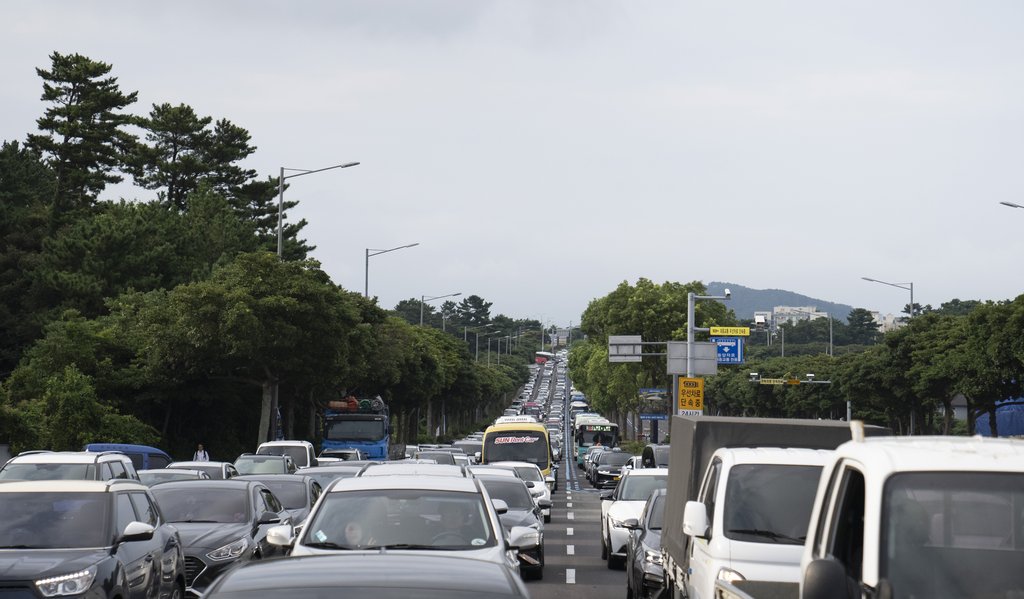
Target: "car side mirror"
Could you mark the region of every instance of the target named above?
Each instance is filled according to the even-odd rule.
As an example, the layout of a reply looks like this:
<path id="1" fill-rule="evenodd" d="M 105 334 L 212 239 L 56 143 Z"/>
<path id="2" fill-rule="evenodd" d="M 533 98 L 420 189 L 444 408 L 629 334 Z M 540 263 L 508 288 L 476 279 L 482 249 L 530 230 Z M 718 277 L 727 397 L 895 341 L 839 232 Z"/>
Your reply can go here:
<path id="1" fill-rule="evenodd" d="M 708 538 L 708 530 L 709 526 L 706 507 L 703 503 L 695 501 L 688 501 L 685 506 L 683 524 L 683 531 L 686 535 L 698 538 Z"/>
<path id="2" fill-rule="evenodd" d="M 550 499 L 542 498 L 537 500 L 537 505 L 542 509 L 548 509 L 552 507 L 552 503 Z"/>
<path id="3" fill-rule="evenodd" d="M 261 514 L 257 523 L 261 525 L 266 524 L 277 524 L 281 523 L 281 518 L 279 514 L 270 511 L 266 511 Z"/>
<path id="4" fill-rule="evenodd" d="M 838 561 L 831 559 L 815 559 L 808 564 L 804 573 L 801 598 L 806 599 L 831 599 L 837 597 L 846 597 L 847 579 L 845 569 Z"/>
<path id="5" fill-rule="evenodd" d="M 531 527 L 517 526 L 513 526 L 510 531 L 510 539 L 509 543 L 512 548 L 519 549 L 528 549 L 539 545 L 541 541 L 539 531 Z"/>
<path id="6" fill-rule="evenodd" d="M 600 499 L 603 500 L 611 500 L 614 491 L 602 491 L 600 494 Z"/>
<path id="7" fill-rule="evenodd" d="M 531 489 L 535 487 L 535 482 L 533 481 L 525 481 L 526 486 Z"/>
<path id="8" fill-rule="evenodd" d="M 629 518 L 623 521 L 623 527 L 632 530 L 637 530 L 641 529 L 638 519 L 634 518 Z"/>
<path id="9" fill-rule="evenodd" d="M 276 546 L 291 546 L 294 542 L 296 537 L 293 533 L 292 527 L 285 525 L 273 526 L 267 530 L 267 542 Z"/>
<path id="10" fill-rule="evenodd" d="M 508 512 L 508 504 L 504 500 L 491 498 L 491 502 L 497 514 L 500 515 L 504 514 Z"/>
<path id="11" fill-rule="evenodd" d="M 127 524 L 121 536 L 120 541 L 125 542 L 147 541 L 153 538 L 156 529 L 152 525 L 138 521 L 132 521 Z"/>

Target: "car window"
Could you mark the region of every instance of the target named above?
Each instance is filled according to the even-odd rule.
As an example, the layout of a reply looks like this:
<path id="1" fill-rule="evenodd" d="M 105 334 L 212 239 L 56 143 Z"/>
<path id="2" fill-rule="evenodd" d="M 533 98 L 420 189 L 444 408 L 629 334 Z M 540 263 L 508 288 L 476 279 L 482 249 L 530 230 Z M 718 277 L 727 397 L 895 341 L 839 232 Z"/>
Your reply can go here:
<path id="1" fill-rule="evenodd" d="M 533 500 L 527 488 L 523 482 L 513 479 L 506 480 L 488 480 L 482 481 L 492 499 L 497 499 L 504 500 L 510 509 L 515 509 L 524 510 L 533 509 L 534 505 Z"/>
<path id="2" fill-rule="evenodd" d="M 114 475 L 111 468 L 109 463 L 101 463 L 100 466 L 100 480 L 110 480 L 114 478 Z"/>
<path id="3" fill-rule="evenodd" d="M 127 479 L 128 475 L 124 466 L 121 462 L 117 461 L 112 461 L 106 463 L 109 467 L 112 474 L 112 478 L 117 479 Z"/>
<path id="4" fill-rule="evenodd" d="M 118 493 L 116 496 L 116 519 L 115 521 L 117 534 L 119 535 L 123 533 L 127 525 L 131 522 L 139 520 L 135 512 L 131 501 L 127 493 Z"/>
<path id="5" fill-rule="evenodd" d="M 617 499 L 629 501 L 646 501 L 654 490 L 659 489 L 666 488 L 667 484 L 667 476 L 626 476 L 620 484 Z"/>
<path id="6" fill-rule="evenodd" d="M 159 525 L 158 511 L 145 493 L 138 492 L 134 492 L 129 494 L 139 520 L 155 527 Z"/>
<path id="7" fill-rule="evenodd" d="M 261 489 L 260 494 L 266 506 L 266 511 L 279 512 L 284 509 L 283 505 L 270 489 Z M 299 504 L 294 507 L 301 507 Z"/>
<path id="8" fill-rule="evenodd" d="M 161 455 L 150 454 L 149 459 L 149 469 L 156 469 L 165 468 L 171 461 Z M 139 469 L 138 465 L 136 468 Z"/>
<path id="9" fill-rule="evenodd" d="M 75 548 L 102 547 L 110 545 L 112 538 L 110 522 L 112 501 L 110 494 L 97 492 L 72 494 L 56 492 L 15 492 L 2 494 L 3 516 L 0 520 L 0 546 L 15 547 L 24 545 L 39 548 Z"/>
<path id="10" fill-rule="evenodd" d="M 241 523 L 249 520 L 249 512 L 247 494 L 244 489 L 202 488 L 201 483 L 167 486 L 173 483 L 164 483 L 153 487 L 151 492 L 156 499 L 164 518 L 169 522 L 204 522 Z"/>

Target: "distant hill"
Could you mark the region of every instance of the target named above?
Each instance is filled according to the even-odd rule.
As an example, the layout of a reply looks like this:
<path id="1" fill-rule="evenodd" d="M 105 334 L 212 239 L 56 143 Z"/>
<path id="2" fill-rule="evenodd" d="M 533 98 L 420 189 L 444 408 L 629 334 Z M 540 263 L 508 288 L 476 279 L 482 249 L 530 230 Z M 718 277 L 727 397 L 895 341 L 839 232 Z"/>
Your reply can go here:
<path id="1" fill-rule="evenodd" d="M 732 309 L 739 319 L 752 319 L 755 311 L 770 311 L 776 306 L 815 306 L 819 311 L 827 312 L 837 319 L 845 322 L 848 315 L 854 307 L 848 305 L 836 303 L 814 298 L 794 292 L 776 289 L 768 289 L 762 290 L 749 288 L 735 283 L 711 282 L 707 284 L 708 293 L 712 295 L 722 295 L 725 288 L 729 288 L 733 298 L 727 302 L 727 306 Z"/>

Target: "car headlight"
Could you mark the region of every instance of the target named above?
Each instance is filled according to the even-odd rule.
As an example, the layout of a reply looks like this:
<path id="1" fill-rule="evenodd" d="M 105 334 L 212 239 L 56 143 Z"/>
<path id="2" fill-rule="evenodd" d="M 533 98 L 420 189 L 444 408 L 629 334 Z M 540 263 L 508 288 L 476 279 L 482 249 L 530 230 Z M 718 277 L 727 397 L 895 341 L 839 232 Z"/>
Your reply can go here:
<path id="1" fill-rule="evenodd" d="M 249 546 L 249 540 L 246 538 L 242 538 L 212 551 L 206 554 L 211 560 L 218 561 L 222 561 L 232 559 L 236 559 L 242 555 Z"/>
<path id="2" fill-rule="evenodd" d="M 721 568 L 718 572 L 717 576 L 718 580 L 726 581 L 732 583 L 746 580 L 745 577 L 736 571 L 728 568 Z"/>
<path id="3" fill-rule="evenodd" d="M 608 516 L 609 523 L 612 527 L 621 528 L 624 526 L 624 521 L 615 518 L 611 516 Z"/>
<path id="4" fill-rule="evenodd" d="M 53 597 L 82 594 L 88 590 L 94 581 L 97 571 L 96 567 L 94 566 L 84 570 L 71 574 L 43 579 L 35 581 L 35 584 L 41 594 L 45 597 Z"/>
<path id="5" fill-rule="evenodd" d="M 662 553 L 657 550 L 645 549 L 644 556 L 645 561 L 652 564 L 658 565 L 662 565 Z"/>

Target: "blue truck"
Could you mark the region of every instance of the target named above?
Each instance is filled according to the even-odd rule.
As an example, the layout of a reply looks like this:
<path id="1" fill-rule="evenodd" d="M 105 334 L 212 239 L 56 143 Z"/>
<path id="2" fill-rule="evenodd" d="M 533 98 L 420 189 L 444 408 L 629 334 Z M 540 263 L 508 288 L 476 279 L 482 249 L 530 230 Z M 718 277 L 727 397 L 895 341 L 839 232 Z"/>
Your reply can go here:
<path id="1" fill-rule="evenodd" d="M 369 460 L 383 461 L 389 459 L 390 437 L 390 418 L 387 404 L 380 397 L 366 398 L 358 398 L 350 396 L 343 399 L 329 401 L 323 413 L 323 430 L 321 450 L 354 448 L 362 450 Z"/>

